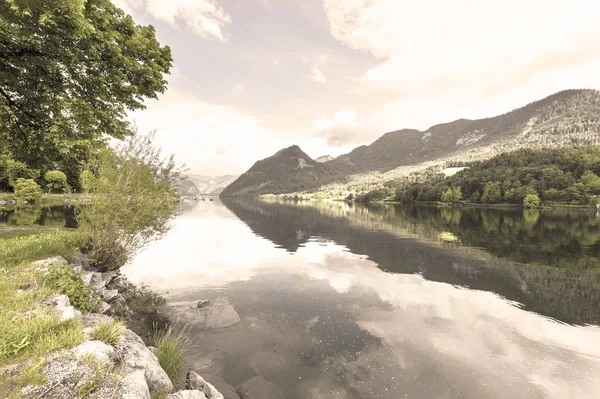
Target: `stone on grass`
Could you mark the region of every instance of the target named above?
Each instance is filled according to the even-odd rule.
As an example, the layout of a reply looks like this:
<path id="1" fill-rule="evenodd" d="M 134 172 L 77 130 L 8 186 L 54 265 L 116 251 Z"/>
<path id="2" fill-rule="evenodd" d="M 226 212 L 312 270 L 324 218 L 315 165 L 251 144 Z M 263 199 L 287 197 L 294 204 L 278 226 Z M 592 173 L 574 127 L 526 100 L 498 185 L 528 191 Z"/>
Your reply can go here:
<path id="1" fill-rule="evenodd" d="M 43 270 L 47 270 L 49 266 L 54 265 L 63 266 L 61 265 L 66 265 L 68 264 L 67 260 L 60 256 L 56 256 L 58 257 L 52 257 L 40 260 L 37 261 L 32 263 L 33 265 L 38 267 Z"/>
<path id="2" fill-rule="evenodd" d="M 58 295 L 50 298 L 50 303 L 54 308 L 61 321 L 67 320 L 81 316 L 81 312 L 77 310 L 72 306 L 70 304 L 69 298 L 65 295 Z"/>
<path id="3" fill-rule="evenodd" d="M 116 354 L 115 349 L 111 346 L 101 341 L 94 340 L 92 341 L 86 341 L 81 344 L 74 349 L 74 353 L 80 358 L 85 357 L 91 355 L 98 361 L 104 364 L 109 364 L 116 359 Z"/>
<path id="4" fill-rule="evenodd" d="M 206 395 L 203 393 L 197 390 L 183 390 L 185 391 L 180 391 L 173 394 L 168 395 L 165 399 L 207 399 Z"/>

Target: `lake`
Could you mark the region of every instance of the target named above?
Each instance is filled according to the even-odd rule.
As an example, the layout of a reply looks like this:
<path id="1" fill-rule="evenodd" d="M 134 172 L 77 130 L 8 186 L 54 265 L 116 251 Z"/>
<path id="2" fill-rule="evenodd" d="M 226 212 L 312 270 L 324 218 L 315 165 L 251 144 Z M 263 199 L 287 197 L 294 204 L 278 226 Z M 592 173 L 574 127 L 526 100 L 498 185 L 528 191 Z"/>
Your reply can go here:
<path id="1" fill-rule="evenodd" d="M 261 398 L 465 398 L 600 398 L 600 217 L 593 212 L 569 211 L 535 211 L 487 209 L 351 205 L 339 202 L 266 202 L 218 200 L 185 203 L 170 232 L 161 240 L 154 242 L 122 270 L 133 282 L 142 283 L 164 295 L 177 312 L 185 313 L 194 345 L 187 362 L 210 381 L 237 387 L 245 383 Z M 205 313 L 194 305 L 206 299 L 227 314 L 208 327 Z"/>
<path id="2" fill-rule="evenodd" d="M 240 317 L 237 323 L 226 328 L 208 329 L 189 323 L 195 344 L 189 364 L 202 374 L 216 375 L 235 387 L 256 376 L 263 397 L 308 398 L 600 398 L 600 218 L 594 213 L 582 212 L 412 207 L 385 205 L 365 207 L 336 202 L 267 203 L 230 200 L 187 204 L 166 238 L 152 244 L 124 269 L 130 279 L 160 292 L 173 304 L 210 300 L 230 304 Z"/>

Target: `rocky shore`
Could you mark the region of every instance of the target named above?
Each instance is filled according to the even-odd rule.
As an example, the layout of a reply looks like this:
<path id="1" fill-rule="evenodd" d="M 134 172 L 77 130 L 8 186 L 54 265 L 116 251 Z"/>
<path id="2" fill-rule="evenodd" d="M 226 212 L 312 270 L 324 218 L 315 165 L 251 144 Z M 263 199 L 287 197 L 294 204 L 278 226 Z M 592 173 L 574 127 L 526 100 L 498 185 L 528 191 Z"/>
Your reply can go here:
<path id="1" fill-rule="evenodd" d="M 111 344 L 93 338 L 94 332 L 103 324 L 114 322 L 117 317 L 127 320 L 139 319 L 130 305 L 140 290 L 131 285 L 117 272 L 112 271 L 101 273 L 88 270 L 89 265 L 85 256 L 77 253 L 73 258 L 71 264 L 61 257 L 55 257 L 34 262 L 34 266 L 41 270 L 47 270 L 53 265 L 68 265 L 81 273 L 82 280 L 93 288 L 101 299 L 100 313 L 88 313 L 82 314 L 72 306 L 67 295 L 54 296 L 44 301 L 46 305 L 53 308 L 62 321 L 72 320 L 83 325 L 84 341 L 76 347 L 48 355 L 41 361 L 41 371 L 45 377 L 45 383 L 36 386 L 30 385 L 21 388 L 20 397 L 31 399 L 36 398 L 58 399 L 80 397 L 90 398 L 143 399 L 225 399 L 218 389 L 191 369 L 186 375 L 185 389 L 177 390 L 161 366 L 153 348 L 147 346 L 143 339 L 129 328 L 123 327 L 118 340 Z M 2 372 L 10 373 L 10 367 Z M 24 365 L 15 365 L 15 369 Z M 26 363 L 34 363 L 31 359 Z"/>

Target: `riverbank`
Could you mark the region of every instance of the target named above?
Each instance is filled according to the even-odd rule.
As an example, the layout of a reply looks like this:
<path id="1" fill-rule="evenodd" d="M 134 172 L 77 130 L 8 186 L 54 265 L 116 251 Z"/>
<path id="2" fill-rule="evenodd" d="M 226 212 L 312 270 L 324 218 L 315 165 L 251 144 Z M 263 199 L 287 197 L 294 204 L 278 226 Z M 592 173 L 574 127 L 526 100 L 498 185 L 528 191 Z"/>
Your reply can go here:
<path id="1" fill-rule="evenodd" d="M 56 231 L 16 237 L 0 241 L 0 361 L 0 390 L 9 398 L 62 398 L 66 397 L 99 398 L 223 398 L 214 387 L 193 372 L 189 373 L 187 381 L 179 383 L 163 369 L 160 347 L 153 351 L 135 331 L 142 327 L 127 322 L 132 319 L 154 324 L 158 319 L 155 303 L 157 298 L 129 284 L 117 271 L 100 273 L 89 270 L 89 259 L 76 250 L 85 242 L 85 236 L 75 231 Z M 161 324 L 166 326 L 169 320 L 164 317 Z M 186 390 L 179 392 L 173 392 L 182 388 Z"/>

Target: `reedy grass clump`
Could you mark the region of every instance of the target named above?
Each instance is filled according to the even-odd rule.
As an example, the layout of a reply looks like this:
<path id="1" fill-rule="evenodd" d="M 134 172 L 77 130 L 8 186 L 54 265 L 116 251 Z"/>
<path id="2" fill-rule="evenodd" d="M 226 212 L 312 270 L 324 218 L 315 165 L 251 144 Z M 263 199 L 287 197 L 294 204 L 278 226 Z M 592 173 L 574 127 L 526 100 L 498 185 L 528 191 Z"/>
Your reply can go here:
<path id="1" fill-rule="evenodd" d="M 110 345 L 116 345 L 124 331 L 126 323 L 122 320 L 111 320 L 101 322 L 91 334 L 91 338 L 95 340 L 99 340 L 104 342 Z"/>
<path id="2" fill-rule="evenodd" d="M 155 327 L 153 342 L 157 350 L 156 355 L 162 368 L 167 374 L 174 386 L 178 386 L 180 382 L 186 354 L 193 346 L 189 337 L 189 329 L 187 326 L 183 327 L 169 326 L 162 330 L 159 330 Z"/>

